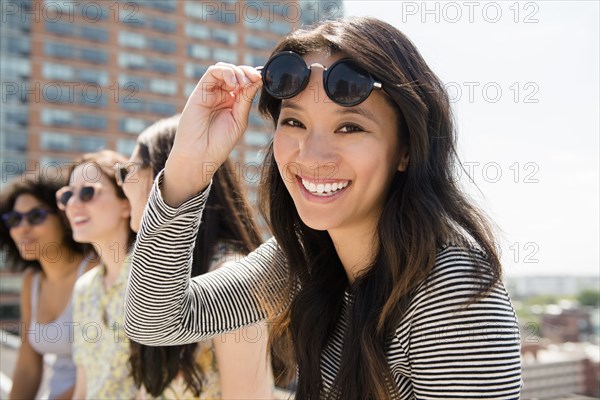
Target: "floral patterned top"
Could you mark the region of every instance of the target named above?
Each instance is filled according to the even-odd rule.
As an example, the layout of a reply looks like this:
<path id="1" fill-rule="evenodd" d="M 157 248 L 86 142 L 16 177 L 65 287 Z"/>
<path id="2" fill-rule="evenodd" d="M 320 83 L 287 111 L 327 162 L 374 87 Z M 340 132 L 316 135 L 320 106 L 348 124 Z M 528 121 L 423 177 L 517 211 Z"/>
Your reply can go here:
<path id="1" fill-rule="evenodd" d="M 73 302 L 74 306 L 73 310 L 74 332 L 73 359 L 76 365 L 84 368 L 86 373 L 86 399 L 134 399 L 137 391 L 128 366 L 128 360 L 130 353 L 130 345 L 123 328 L 124 312 L 124 301 L 131 262 L 131 257 L 127 256 L 121 268 L 118 278 L 111 287 L 105 290 L 103 282 L 106 267 L 102 264 L 85 273 L 75 284 Z"/>

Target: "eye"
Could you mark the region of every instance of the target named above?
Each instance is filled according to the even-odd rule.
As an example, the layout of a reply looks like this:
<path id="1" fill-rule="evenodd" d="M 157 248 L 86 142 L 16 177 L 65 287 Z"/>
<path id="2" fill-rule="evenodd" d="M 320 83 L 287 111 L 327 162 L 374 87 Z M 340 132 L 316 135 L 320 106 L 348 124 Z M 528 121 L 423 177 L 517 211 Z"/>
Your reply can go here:
<path id="1" fill-rule="evenodd" d="M 338 128 L 337 131 L 343 133 L 349 133 L 364 132 L 364 129 L 358 125 L 354 124 L 345 124 Z"/>
<path id="2" fill-rule="evenodd" d="M 289 118 L 282 120 L 280 123 L 281 126 L 287 126 L 291 127 L 304 128 L 304 125 L 299 121 L 295 119 L 291 118 Z"/>

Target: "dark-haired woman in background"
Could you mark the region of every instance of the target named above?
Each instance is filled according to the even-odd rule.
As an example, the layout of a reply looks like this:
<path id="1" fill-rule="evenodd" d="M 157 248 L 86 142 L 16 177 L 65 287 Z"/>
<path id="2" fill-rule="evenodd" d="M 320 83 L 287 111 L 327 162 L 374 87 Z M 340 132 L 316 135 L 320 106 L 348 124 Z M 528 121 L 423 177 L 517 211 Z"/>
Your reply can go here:
<path id="1" fill-rule="evenodd" d="M 260 323 L 252 327 L 204 341 L 185 345 L 156 347 L 141 345 L 131 341 L 132 352 L 130 362 L 135 383 L 142 388 L 139 398 L 181 399 L 185 398 L 220 399 L 267 399 L 273 397 L 273 379 L 267 352 L 268 335 L 265 323 Z M 260 245 L 261 241 L 240 185 L 233 173 L 232 165 L 227 161 L 214 175 L 213 184 L 193 250 L 191 262 L 191 276 L 197 276 L 235 262 L 243 257 Z M 140 224 L 143 211 L 148 199 L 154 178 L 163 169 L 173 144 L 179 118 L 175 116 L 157 122 L 141 133 L 130 161 L 120 169 L 119 181 L 130 202 L 132 210 L 131 227 L 136 232 L 144 229 Z M 151 258 L 169 256 L 161 253 L 154 253 Z"/>
<path id="2" fill-rule="evenodd" d="M 40 388 L 44 367 L 43 355 L 52 353 L 56 358 L 51 367 L 51 375 L 46 393 L 41 394 L 44 398 L 57 399 L 71 399 L 76 379 L 76 369 L 72 360 L 73 316 L 73 288 L 78 277 L 95 264 L 90 262 L 93 252 L 87 253 L 83 245 L 74 241 L 68 221 L 56 204 L 55 193 L 65 183 L 58 180 L 50 180 L 42 176 L 22 176 L 4 188 L 0 204 L 0 212 L 2 219 L 0 230 L 1 247 L 6 257 L 7 264 L 14 270 L 24 270 L 22 289 L 20 294 L 21 330 L 22 339 L 13 376 L 13 383 L 9 399 L 33 399 Z"/>
<path id="3" fill-rule="evenodd" d="M 274 316 L 273 338 L 291 338 L 291 357 L 298 367 L 297 399 L 519 399 L 521 383 L 519 330 L 512 305 L 501 280 L 501 267 L 490 224 L 458 186 L 453 167 L 456 163 L 455 139 L 448 93 L 408 38 L 391 25 L 373 18 L 350 18 L 291 33 L 278 44 L 260 73 L 253 67 L 219 63 L 208 68 L 186 103 L 165 170 L 155 181 L 135 249 L 126 305 L 126 332 L 133 340 L 155 345 L 188 343 Z M 264 162 L 261 200 L 275 237 L 237 264 L 189 280 L 189 258 L 199 221 L 211 189 L 211 174 L 205 166 L 220 166 L 246 129 L 251 101 L 262 82 L 259 109 L 272 120 L 275 132 Z"/>

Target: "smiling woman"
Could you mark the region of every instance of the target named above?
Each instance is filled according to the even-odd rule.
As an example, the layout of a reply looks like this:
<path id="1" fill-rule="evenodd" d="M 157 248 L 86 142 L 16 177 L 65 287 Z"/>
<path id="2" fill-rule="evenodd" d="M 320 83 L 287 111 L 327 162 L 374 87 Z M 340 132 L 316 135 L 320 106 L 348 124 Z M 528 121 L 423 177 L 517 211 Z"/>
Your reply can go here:
<path id="1" fill-rule="evenodd" d="M 91 244 L 100 256 L 102 263 L 78 280 L 74 290 L 74 316 L 78 323 L 75 327 L 73 359 L 77 367 L 77 381 L 73 398 L 133 398 L 137 391 L 126 364 L 129 354 L 129 344 L 122 330 L 124 314 L 123 301 L 130 265 L 128 254 L 135 240 L 135 234 L 130 228 L 131 209 L 128 200 L 115 179 L 115 167 L 127 160 L 121 155 L 113 151 L 105 150 L 100 152 L 86 154 L 72 166 L 69 176 L 69 184 L 58 191 L 56 195 L 57 202 L 68 218 L 76 241 Z M 89 331 L 90 326 L 97 328 Z"/>
<path id="2" fill-rule="evenodd" d="M 455 138 L 447 92 L 411 42 L 393 26 L 372 18 L 350 18 L 294 32 L 280 42 L 260 73 L 252 67 L 220 63 L 209 68 L 191 95 L 182 114 L 171 155 L 153 187 L 134 256 L 126 307 L 126 332 L 134 340 L 153 345 L 189 343 L 270 318 L 272 339 L 290 363 L 290 372 L 298 371 L 297 399 L 338 398 L 342 399 L 485 398 L 519 399 L 521 383 L 519 333 L 513 308 L 501 281 L 501 267 L 487 218 L 471 204 L 454 180 Z M 211 186 L 212 172 L 221 165 L 245 130 L 252 99 L 263 83 L 259 108 L 274 124 L 274 138 L 267 150 L 260 186 L 262 210 L 275 236 L 238 263 L 189 279 L 189 256 Z M 169 260 L 152 257 L 155 252 L 169 254 Z M 161 282 L 161 293 L 152 289 Z"/>
<path id="3" fill-rule="evenodd" d="M 71 359 L 72 345 L 69 339 L 74 321 L 72 313 L 73 306 L 72 293 L 75 282 L 93 263 L 89 263 L 91 256 L 85 257 L 86 247 L 73 241 L 68 221 L 57 207 L 53 197 L 63 182 L 48 180 L 41 176 L 22 176 L 3 189 L 0 208 L 3 223 L 0 227 L 0 244 L 9 266 L 15 270 L 24 270 L 20 303 L 22 340 L 13 376 L 13 384 L 9 399 L 34 398 L 41 385 L 44 366 L 42 357 L 46 354 L 55 354 L 57 359 L 51 366 L 52 375 L 49 381 L 48 392 L 40 394 L 47 398 L 70 398 L 73 392 L 76 374 L 75 366 Z M 56 334 L 51 337 L 48 332 Z"/>

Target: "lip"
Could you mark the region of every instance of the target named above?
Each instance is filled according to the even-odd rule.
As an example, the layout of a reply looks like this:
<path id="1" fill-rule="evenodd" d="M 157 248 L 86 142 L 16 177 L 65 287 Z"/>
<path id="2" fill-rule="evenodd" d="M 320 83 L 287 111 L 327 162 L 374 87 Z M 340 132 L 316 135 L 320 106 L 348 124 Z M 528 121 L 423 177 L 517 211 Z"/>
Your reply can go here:
<path id="1" fill-rule="evenodd" d="M 71 221 L 71 227 L 74 228 L 78 228 L 86 224 L 90 221 L 90 218 L 86 216 L 82 216 L 78 215 L 79 216 L 74 216 Z"/>
<path id="2" fill-rule="evenodd" d="M 301 193 L 308 201 L 316 203 L 325 204 L 330 203 L 335 201 L 344 194 L 347 189 L 352 186 L 352 181 L 344 180 L 326 179 L 322 179 L 316 180 L 304 178 L 306 180 L 316 183 L 327 183 L 344 182 L 348 181 L 349 183 L 346 187 L 340 190 L 333 195 L 325 197 L 320 196 L 316 196 L 306 189 L 302 183 L 303 176 L 296 176 L 297 180 L 297 184 Z"/>

